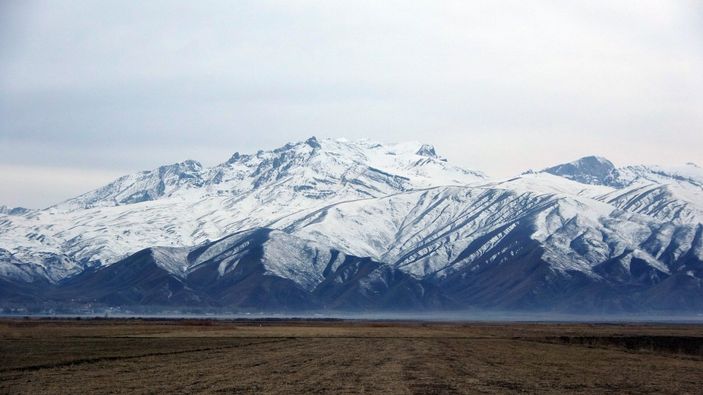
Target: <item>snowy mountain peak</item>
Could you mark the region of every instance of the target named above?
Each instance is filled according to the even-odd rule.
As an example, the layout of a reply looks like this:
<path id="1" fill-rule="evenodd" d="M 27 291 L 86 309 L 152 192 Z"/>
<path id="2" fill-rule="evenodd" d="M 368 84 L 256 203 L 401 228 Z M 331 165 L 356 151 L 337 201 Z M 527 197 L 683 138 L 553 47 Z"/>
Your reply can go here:
<path id="1" fill-rule="evenodd" d="M 236 162 L 241 158 L 241 154 L 239 152 L 235 152 L 225 163 L 226 164 L 231 164 Z"/>
<path id="2" fill-rule="evenodd" d="M 321 148 L 321 147 L 316 137 L 314 136 L 311 137 L 305 141 L 306 144 L 314 148 Z"/>
<path id="3" fill-rule="evenodd" d="M 682 186 L 686 188 L 693 187 L 697 189 L 703 189 L 703 170 L 694 163 L 689 162 L 682 166 L 636 165 L 631 165 L 617 168 L 608 160 L 602 157 L 594 156 L 588 156 L 575 161 L 555 166 L 542 170 L 542 172 L 559 176 L 585 184 L 610 186 L 616 188 L 622 188 L 635 184 L 650 183 Z"/>
<path id="4" fill-rule="evenodd" d="M 268 196 L 277 196 L 280 202 L 302 196 L 316 201 L 367 198 L 414 189 L 442 185 L 462 185 L 485 179 L 482 173 L 450 165 L 443 159 L 439 158 L 431 145 L 415 143 L 384 144 L 367 140 L 350 141 L 338 139 L 319 139 L 313 136 L 304 141 L 293 142 L 269 151 L 259 150 L 254 155 L 235 153 L 225 162 L 207 169 L 193 159 L 122 177 L 105 186 L 53 207 L 57 211 L 69 211 L 87 208 L 121 206 L 192 194 L 202 198 L 210 196 L 229 196 L 238 200 L 255 191 Z M 271 197 L 261 196 L 256 199 L 258 205 L 268 201 Z"/>
<path id="5" fill-rule="evenodd" d="M 680 166 L 634 165 L 616 168 L 607 159 L 596 157 L 586 157 L 573 162 L 546 169 L 542 171 L 584 184 L 608 187 L 612 190 L 592 190 L 589 195 L 621 209 L 647 215 L 651 217 L 677 224 L 695 224 L 703 222 L 703 169 L 690 165 Z"/>
<path id="6" fill-rule="evenodd" d="M 597 156 L 586 156 L 575 161 L 551 167 L 543 170 L 544 172 L 563 177 L 585 184 L 600 185 L 619 186 L 618 179 L 618 172 L 615 166 L 608 159 Z"/>
<path id="7" fill-rule="evenodd" d="M 436 153 L 434 146 L 427 144 L 423 144 L 420 148 L 416 153 L 417 155 L 429 157 L 433 158 L 437 158 L 438 156 Z"/>
<path id="8" fill-rule="evenodd" d="M 64 202 L 50 208 L 61 211 L 99 207 L 106 207 L 131 204 L 154 200 L 170 196 L 176 191 L 202 187 L 204 183 L 203 174 L 204 169 L 201 163 L 193 160 L 187 160 L 182 162 L 161 166 L 153 170 L 147 170 L 121 177 L 107 185 Z"/>

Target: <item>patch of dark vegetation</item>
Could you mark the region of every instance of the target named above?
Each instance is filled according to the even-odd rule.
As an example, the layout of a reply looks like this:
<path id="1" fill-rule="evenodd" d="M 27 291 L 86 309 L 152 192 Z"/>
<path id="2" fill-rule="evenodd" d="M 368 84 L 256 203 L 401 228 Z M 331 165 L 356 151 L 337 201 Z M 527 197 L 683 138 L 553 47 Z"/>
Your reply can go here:
<path id="1" fill-rule="evenodd" d="M 575 344 L 589 346 L 613 346 L 636 351 L 641 351 L 665 353 L 690 355 L 703 357 L 703 337 L 687 336 L 661 336 L 644 335 L 640 336 L 569 336 L 547 337 L 547 341 L 569 344 Z"/>

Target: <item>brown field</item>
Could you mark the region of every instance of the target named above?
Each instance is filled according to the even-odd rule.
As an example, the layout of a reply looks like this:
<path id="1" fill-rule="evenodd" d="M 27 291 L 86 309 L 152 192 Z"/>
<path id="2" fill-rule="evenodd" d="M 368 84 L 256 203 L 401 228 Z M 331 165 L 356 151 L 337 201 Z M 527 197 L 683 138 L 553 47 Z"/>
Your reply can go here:
<path id="1" fill-rule="evenodd" d="M 544 393 L 703 393 L 703 326 L 690 325 L 506 324 L 484 324 L 340 321 L 251 321 L 51 320 L 0 320 L 0 393 L 194 393 L 494 393 L 533 392 Z"/>

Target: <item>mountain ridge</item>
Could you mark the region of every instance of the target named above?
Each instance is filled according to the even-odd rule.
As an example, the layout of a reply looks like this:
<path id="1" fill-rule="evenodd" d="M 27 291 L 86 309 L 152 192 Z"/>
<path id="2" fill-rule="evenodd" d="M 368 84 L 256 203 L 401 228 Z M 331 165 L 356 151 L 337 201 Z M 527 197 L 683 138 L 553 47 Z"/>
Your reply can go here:
<path id="1" fill-rule="evenodd" d="M 146 286 L 132 274 L 134 270 L 154 280 L 165 293 L 141 291 L 145 301 L 171 304 L 163 295 L 178 294 L 178 303 L 214 306 L 229 300 L 234 307 L 256 308 L 248 302 L 261 298 L 261 308 L 303 308 L 306 302 L 316 308 L 391 308 L 395 305 L 410 308 L 472 307 L 521 309 L 554 308 L 570 310 L 581 304 L 590 309 L 644 309 L 665 305 L 651 294 L 698 297 L 702 291 L 698 284 L 703 276 L 703 171 L 694 164 L 667 168 L 659 166 L 616 166 L 605 158 L 593 156 L 507 179 L 491 179 L 480 172 L 451 165 L 426 143 L 383 144 L 366 140 L 354 141 L 311 138 L 272 150 L 246 154 L 235 153 L 226 161 L 209 168 L 190 160 L 124 176 L 107 185 L 44 210 L 33 210 L 17 215 L 0 214 L 0 279 L 24 284 L 49 282 L 50 294 L 75 298 L 81 281 L 114 289 L 117 274 Z M 118 297 L 83 302 L 136 303 L 128 282 Z M 231 254 L 204 269 L 204 263 L 218 248 Z M 697 309 L 699 304 L 681 301 L 682 308 Z M 284 294 L 298 301 L 289 306 L 281 300 Z M 609 296 L 596 300 L 588 292 L 599 292 Z M 249 268 L 243 278 L 228 275 Z M 666 284 L 686 284 L 687 291 Z M 420 297 L 425 291 L 434 296 L 428 300 Z M 222 285 L 237 279 L 238 286 Z"/>

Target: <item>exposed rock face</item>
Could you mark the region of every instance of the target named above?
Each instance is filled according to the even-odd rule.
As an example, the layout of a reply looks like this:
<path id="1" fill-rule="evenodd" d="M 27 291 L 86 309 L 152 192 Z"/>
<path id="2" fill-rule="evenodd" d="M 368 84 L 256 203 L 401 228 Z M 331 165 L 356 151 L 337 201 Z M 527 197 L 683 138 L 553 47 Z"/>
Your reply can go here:
<path id="1" fill-rule="evenodd" d="M 692 164 L 679 167 L 631 166 L 617 168 L 605 158 L 589 157 L 506 180 L 490 180 L 482 173 L 451 165 L 428 144 L 410 143 L 387 145 L 374 142 L 319 139 L 313 138 L 269 151 L 234 155 L 224 163 L 209 168 L 191 160 L 123 177 L 103 187 L 44 210 L 0 209 L 0 279 L 5 285 L 0 303 L 77 303 L 114 305 L 205 306 L 255 310 L 300 310 L 323 309 L 360 310 L 487 308 L 492 309 L 584 311 L 595 312 L 656 310 L 701 312 L 703 301 L 703 170 Z"/>

